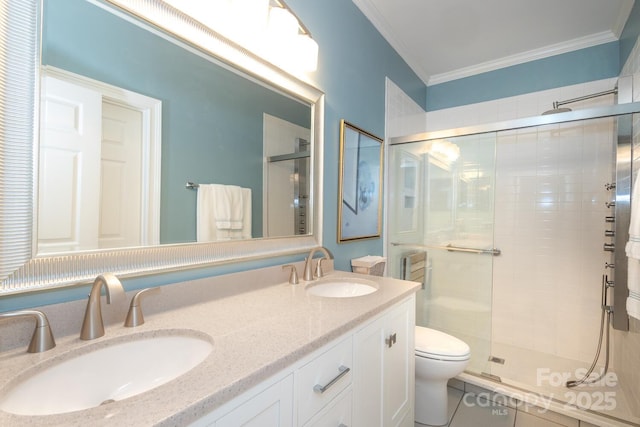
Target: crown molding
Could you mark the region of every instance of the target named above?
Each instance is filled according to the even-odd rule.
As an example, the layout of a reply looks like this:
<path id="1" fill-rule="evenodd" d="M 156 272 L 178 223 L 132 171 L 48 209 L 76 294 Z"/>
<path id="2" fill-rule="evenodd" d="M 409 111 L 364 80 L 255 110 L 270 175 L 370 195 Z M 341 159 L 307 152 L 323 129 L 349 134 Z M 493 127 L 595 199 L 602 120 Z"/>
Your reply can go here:
<path id="1" fill-rule="evenodd" d="M 425 83 L 430 86 L 487 72 L 553 56 L 616 41 L 619 39 L 611 30 L 591 35 L 556 44 L 501 58 L 493 61 L 489 61 L 472 66 L 462 68 L 448 72 L 429 76 Z"/>

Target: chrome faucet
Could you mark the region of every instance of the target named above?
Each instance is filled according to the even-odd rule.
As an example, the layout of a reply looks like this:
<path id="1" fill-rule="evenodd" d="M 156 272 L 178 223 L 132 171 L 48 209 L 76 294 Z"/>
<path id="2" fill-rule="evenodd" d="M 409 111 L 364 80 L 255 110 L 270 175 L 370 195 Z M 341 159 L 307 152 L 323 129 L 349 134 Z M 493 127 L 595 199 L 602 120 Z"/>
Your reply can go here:
<path id="1" fill-rule="evenodd" d="M 104 274 L 97 277 L 93 283 L 91 291 L 89 295 L 81 332 L 80 339 L 85 340 L 91 340 L 103 336 L 105 332 L 102 314 L 100 297 L 103 284 L 105 288 L 107 305 L 111 303 L 112 293 L 123 295 L 124 290 L 120 281 L 114 274 Z"/>
<path id="2" fill-rule="evenodd" d="M 316 247 L 311 250 L 309 255 L 306 259 L 304 268 L 303 279 L 306 281 L 311 281 L 315 278 L 312 269 L 312 259 L 315 253 L 318 251 L 322 252 L 324 256 L 318 262 L 316 269 L 315 276 L 319 278 L 323 276 L 323 273 L 321 263 L 323 259 L 331 259 L 332 257 L 328 250 L 323 247 Z"/>
<path id="3" fill-rule="evenodd" d="M 150 288 L 144 289 L 138 292 L 132 297 L 129 310 L 127 314 L 126 319 L 124 325 L 126 327 L 135 327 L 144 324 L 144 319 L 142 310 L 141 301 L 142 297 L 147 295 L 160 293 L 161 289 L 159 286 L 154 288 Z"/>
<path id="4" fill-rule="evenodd" d="M 0 319 L 4 318 L 19 317 L 32 317 L 36 319 L 36 324 L 27 352 L 32 353 L 40 353 L 54 348 L 56 345 L 47 317 L 44 313 L 36 310 L 22 310 L 13 312 L 5 313 L 0 314 Z"/>

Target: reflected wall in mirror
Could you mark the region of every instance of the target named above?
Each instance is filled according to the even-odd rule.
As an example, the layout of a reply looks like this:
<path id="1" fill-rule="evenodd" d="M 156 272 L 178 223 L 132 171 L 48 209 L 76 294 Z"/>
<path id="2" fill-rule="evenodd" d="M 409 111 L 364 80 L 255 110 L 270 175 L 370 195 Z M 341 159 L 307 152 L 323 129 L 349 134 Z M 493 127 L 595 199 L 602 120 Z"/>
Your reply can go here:
<path id="1" fill-rule="evenodd" d="M 121 275 L 136 275 L 305 252 L 320 244 L 321 213 L 314 201 L 321 187 L 322 136 L 324 95 L 319 90 L 247 52 L 237 48 L 222 37 L 159 0 L 28 0 L 0 5 L 0 110 L 12 113 L 0 115 L 0 176 L 4 177 L 0 185 L 0 243 L 0 293 L 16 293 L 89 281 L 106 270 Z M 236 186 L 251 190 L 251 240 L 195 243 L 196 239 L 196 191 L 184 187 L 187 182 Z M 49 133 L 75 129 L 90 134 L 92 162 L 78 163 L 81 156 L 58 142 L 68 143 L 68 134 L 51 139 Z M 76 102 L 62 99 L 75 91 L 88 93 L 93 100 L 92 122 L 82 122 L 85 109 Z M 124 134 L 136 142 L 130 151 L 112 153 L 107 147 Z M 86 241 L 79 243 L 78 221 L 93 216 Z M 287 225 L 270 226 L 271 217 L 286 210 L 291 220 Z M 306 209 L 306 223 L 303 228 L 298 220 L 300 208 Z M 134 223 L 133 231 L 114 233 Z M 32 137 L 42 132 L 42 145 Z M 89 169 L 95 169 L 91 177 L 81 175 Z M 90 205 L 89 215 L 78 208 Z M 80 189 L 88 190 L 81 199 L 77 193 Z M 287 178 L 286 185 L 273 180 Z M 279 173 L 270 171 L 275 163 Z"/>
<path id="2" fill-rule="evenodd" d="M 63 83 L 42 84 L 41 148 L 40 155 L 40 183 L 47 186 L 39 199 L 39 253 L 109 248 L 196 241 L 196 193 L 185 189 L 186 181 L 238 186 L 251 191 L 250 229 L 252 238 L 295 235 L 298 231 L 293 220 L 294 196 L 282 198 L 280 210 L 292 212 L 289 227 L 267 227 L 263 213 L 268 199 L 265 165 L 264 115 L 273 116 L 302 130 L 299 138 L 310 140 L 311 106 L 237 73 L 194 50 L 186 48 L 114 14 L 102 2 L 81 0 L 44 0 L 42 65 L 71 72 L 74 79 L 65 79 L 62 73 L 55 77 Z M 163 106 L 155 122 L 133 123 L 122 113 L 136 109 L 121 99 L 114 108 L 111 96 L 93 92 L 86 95 L 75 87 L 82 78 L 107 85 L 115 92 L 157 100 Z M 82 146 L 96 146 L 92 153 L 84 152 L 80 155 L 73 148 L 54 143 L 58 139 L 70 143 L 69 133 L 61 134 L 60 129 L 72 127 L 60 124 L 62 106 L 81 105 L 82 117 L 87 123 L 76 123 L 94 134 L 72 132 L 92 140 Z M 295 135 L 286 140 L 271 141 L 270 155 L 294 152 Z M 150 141 L 141 139 L 153 133 L 154 125 L 161 143 L 155 154 L 148 158 Z M 126 125 L 139 130 L 122 145 L 113 140 L 125 136 Z M 64 83 L 61 93 L 49 93 Z M 271 184 L 270 188 L 280 191 L 287 188 Z M 115 146 L 126 147 L 122 150 L 113 150 Z M 46 120 L 49 113 L 55 120 Z M 55 191 L 55 198 L 46 198 Z"/>

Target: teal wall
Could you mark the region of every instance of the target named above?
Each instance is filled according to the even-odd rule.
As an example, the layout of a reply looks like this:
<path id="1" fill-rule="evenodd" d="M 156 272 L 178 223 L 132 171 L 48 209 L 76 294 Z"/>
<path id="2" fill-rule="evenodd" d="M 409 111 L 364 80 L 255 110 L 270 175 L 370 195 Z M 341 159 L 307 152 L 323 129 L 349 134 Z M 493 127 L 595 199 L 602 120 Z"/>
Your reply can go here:
<path id="1" fill-rule="evenodd" d="M 42 59 L 44 63 L 158 99 L 163 102 L 162 133 L 161 229 L 160 238 L 162 243 L 196 242 L 196 192 L 185 188 L 185 182 L 232 184 L 252 189 L 252 230 L 254 237 L 262 237 L 263 113 L 268 113 L 304 127 L 310 128 L 310 109 L 290 98 L 278 95 L 229 71 L 82 0 L 50 0 L 45 2 L 43 29 L 44 33 Z"/>

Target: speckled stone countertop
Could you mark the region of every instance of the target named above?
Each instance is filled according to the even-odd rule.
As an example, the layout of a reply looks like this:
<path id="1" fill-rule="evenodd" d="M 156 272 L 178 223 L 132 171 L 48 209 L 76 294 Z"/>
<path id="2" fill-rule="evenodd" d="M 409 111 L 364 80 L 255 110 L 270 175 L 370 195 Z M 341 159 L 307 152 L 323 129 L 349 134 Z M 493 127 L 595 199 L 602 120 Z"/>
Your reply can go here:
<path id="1" fill-rule="evenodd" d="M 182 376 L 147 392 L 103 406 L 70 413 L 44 416 L 21 416 L 0 411 L 0 426 L 45 425 L 49 426 L 148 425 L 185 425 L 203 416 L 355 327 L 416 291 L 420 284 L 388 278 L 358 275 L 334 270 L 326 276 L 341 277 L 360 277 L 375 281 L 380 285 L 379 291 L 356 298 L 327 298 L 308 295 L 303 280 L 297 285 L 287 284 L 288 273 L 278 266 L 163 286 L 160 294 L 147 296 L 142 302 L 146 323 L 136 328 L 126 328 L 122 325 L 132 292 L 128 292 L 128 300 L 102 306 L 106 324 L 106 336 L 92 341 L 81 341 L 78 336 L 86 301 L 78 301 L 38 308 L 46 313 L 53 328 L 57 347 L 41 354 L 27 354 L 26 347 L 32 330 L 33 322 L 13 325 L 12 334 L 28 335 L 15 348 L 0 352 L 0 391 L 16 376 L 40 363 L 50 363 L 52 358 L 65 359 L 73 352 L 88 346 L 103 346 L 113 339 L 121 340 L 138 335 L 167 334 L 171 330 L 191 330 L 206 334 L 213 340 L 213 351 L 203 362 Z M 7 334 L 12 326 L 3 325 L 0 334 Z"/>

